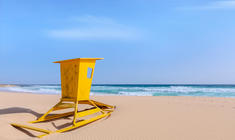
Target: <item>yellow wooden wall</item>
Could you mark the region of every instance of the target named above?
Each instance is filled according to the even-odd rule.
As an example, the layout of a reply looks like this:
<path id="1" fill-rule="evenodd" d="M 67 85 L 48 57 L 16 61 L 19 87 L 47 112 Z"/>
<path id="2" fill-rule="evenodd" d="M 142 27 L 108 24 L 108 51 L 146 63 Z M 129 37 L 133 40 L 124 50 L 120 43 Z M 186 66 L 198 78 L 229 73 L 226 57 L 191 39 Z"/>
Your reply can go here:
<path id="1" fill-rule="evenodd" d="M 61 82 L 62 94 L 62 98 L 65 98 L 77 100 L 89 100 L 90 90 L 92 82 L 94 72 L 95 64 L 96 60 L 75 60 L 77 61 L 72 61 L 61 63 Z M 92 68 L 92 71 L 91 78 L 88 78 L 87 76 L 88 68 Z"/>

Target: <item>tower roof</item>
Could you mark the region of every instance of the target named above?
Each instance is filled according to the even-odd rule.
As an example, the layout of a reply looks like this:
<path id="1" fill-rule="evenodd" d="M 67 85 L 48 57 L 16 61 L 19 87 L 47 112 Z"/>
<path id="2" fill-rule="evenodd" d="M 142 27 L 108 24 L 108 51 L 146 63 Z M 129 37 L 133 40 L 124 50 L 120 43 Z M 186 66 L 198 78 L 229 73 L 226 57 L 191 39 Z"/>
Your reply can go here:
<path id="1" fill-rule="evenodd" d="M 52 62 L 55 63 L 60 63 L 73 61 L 86 60 L 101 60 L 105 58 L 76 58 L 74 59 L 70 59 L 58 61 Z"/>

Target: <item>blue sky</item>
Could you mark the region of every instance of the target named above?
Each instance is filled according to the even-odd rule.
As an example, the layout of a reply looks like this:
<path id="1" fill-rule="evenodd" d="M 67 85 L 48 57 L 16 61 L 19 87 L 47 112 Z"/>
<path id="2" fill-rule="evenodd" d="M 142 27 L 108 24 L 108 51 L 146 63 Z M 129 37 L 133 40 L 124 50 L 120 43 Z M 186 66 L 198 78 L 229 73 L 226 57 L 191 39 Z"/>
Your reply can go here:
<path id="1" fill-rule="evenodd" d="M 0 0 L 0 83 L 6 83 L 10 84 L 19 83 L 31 84 L 48 83 L 60 83 L 59 65 L 51 63 L 54 61 L 82 57 L 102 57 L 106 59 L 97 62 L 93 83 L 144 83 L 165 84 L 169 83 L 180 84 L 235 84 L 235 1 L 197 0 L 122 0 L 88 0 L 84 1 L 74 0 Z"/>

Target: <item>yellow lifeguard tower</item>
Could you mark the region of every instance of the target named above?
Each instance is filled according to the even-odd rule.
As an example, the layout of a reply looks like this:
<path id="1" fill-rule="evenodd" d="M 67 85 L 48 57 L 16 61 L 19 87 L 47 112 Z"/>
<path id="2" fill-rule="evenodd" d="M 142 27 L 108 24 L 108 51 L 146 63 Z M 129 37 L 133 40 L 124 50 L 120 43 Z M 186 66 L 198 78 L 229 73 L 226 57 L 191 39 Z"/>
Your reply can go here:
<path id="1" fill-rule="evenodd" d="M 40 138 L 46 135 L 56 132 L 64 132 L 84 125 L 102 118 L 110 115 L 113 110 L 114 110 L 115 106 L 113 106 L 98 102 L 90 99 L 90 90 L 92 82 L 96 60 L 100 60 L 104 58 L 79 58 L 73 59 L 53 62 L 56 63 L 60 63 L 61 77 L 61 89 L 62 89 L 60 101 L 47 112 L 35 121 L 29 123 L 35 123 L 47 121 L 60 118 L 69 116 L 73 116 L 73 121 L 71 126 L 67 127 L 54 131 L 38 128 L 30 126 L 12 123 L 11 126 L 18 127 L 28 129 L 36 131 L 43 132 L 44 134 L 37 136 Z M 74 108 L 74 110 L 70 112 L 62 113 L 61 114 L 49 115 L 52 111 L 55 111 L 69 108 Z M 80 121 L 77 121 L 78 118 L 90 115 L 95 113 L 99 113 L 101 114 L 92 118 Z M 79 104 L 87 104 L 93 107 L 92 108 L 86 109 L 78 112 Z"/>

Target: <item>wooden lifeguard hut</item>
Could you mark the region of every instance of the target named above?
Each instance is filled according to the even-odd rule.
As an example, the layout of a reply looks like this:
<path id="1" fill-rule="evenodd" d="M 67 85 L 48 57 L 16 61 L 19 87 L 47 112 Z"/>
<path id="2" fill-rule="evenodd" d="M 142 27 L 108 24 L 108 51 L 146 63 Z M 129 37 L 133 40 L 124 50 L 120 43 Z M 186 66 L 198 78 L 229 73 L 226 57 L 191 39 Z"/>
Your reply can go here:
<path id="1" fill-rule="evenodd" d="M 61 97 L 60 101 L 47 112 L 35 121 L 29 123 L 35 123 L 47 121 L 65 117 L 69 116 L 73 116 L 73 120 L 72 125 L 55 131 L 52 131 L 31 126 L 12 123 L 11 126 L 18 127 L 32 130 L 41 132 L 44 134 L 37 136 L 40 138 L 49 134 L 56 132 L 63 132 L 82 126 L 102 118 L 110 115 L 113 110 L 114 110 L 115 106 L 108 105 L 103 103 L 92 100 L 90 100 L 90 90 L 92 82 L 96 60 L 100 60 L 104 58 L 79 58 L 73 59 L 53 62 L 56 63 L 60 63 L 61 77 Z M 49 115 L 52 111 L 67 109 L 72 107 L 74 110 L 70 112 L 62 113 L 61 114 Z M 95 113 L 99 113 L 99 115 L 85 120 L 77 121 L 78 118 L 84 117 Z M 86 109 L 79 111 L 79 104 L 86 104 L 91 106 L 91 108 Z"/>

